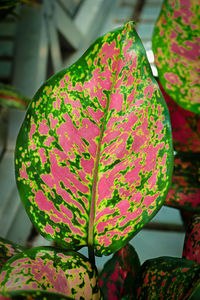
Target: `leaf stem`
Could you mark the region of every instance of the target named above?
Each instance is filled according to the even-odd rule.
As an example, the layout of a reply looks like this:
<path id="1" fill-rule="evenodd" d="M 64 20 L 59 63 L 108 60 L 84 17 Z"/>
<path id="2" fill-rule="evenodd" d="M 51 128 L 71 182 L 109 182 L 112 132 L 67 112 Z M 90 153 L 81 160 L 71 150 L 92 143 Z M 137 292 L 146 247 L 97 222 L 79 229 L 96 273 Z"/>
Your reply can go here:
<path id="1" fill-rule="evenodd" d="M 92 245 L 88 245 L 88 254 L 89 260 L 93 267 L 94 265 L 95 267 L 95 262 L 94 247 Z"/>

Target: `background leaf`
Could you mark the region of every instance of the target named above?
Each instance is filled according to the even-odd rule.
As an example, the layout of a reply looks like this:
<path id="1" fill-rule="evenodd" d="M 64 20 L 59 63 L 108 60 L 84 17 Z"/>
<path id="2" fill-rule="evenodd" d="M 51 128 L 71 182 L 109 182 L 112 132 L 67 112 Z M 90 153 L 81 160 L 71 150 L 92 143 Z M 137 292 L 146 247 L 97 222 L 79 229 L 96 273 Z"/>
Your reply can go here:
<path id="1" fill-rule="evenodd" d="M 167 194 L 171 178 L 172 168 L 172 149 L 171 132 L 168 111 L 161 93 L 153 76 L 144 49 L 132 23 L 127 23 L 125 26 L 107 34 L 97 40 L 75 64 L 52 77 L 40 88 L 29 107 L 25 120 L 18 136 L 16 148 L 16 175 L 19 192 L 28 214 L 30 218 L 39 231 L 47 238 L 55 241 L 62 246 L 77 249 L 83 246 L 94 247 L 96 255 L 107 255 L 118 250 L 130 240 L 156 213 L 160 208 Z"/>
<path id="2" fill-rule="evenodd" d="M 53 292 L 63 295 L 78 299 L 100 299 L 100 293 L 98 285 L 97 273 L 96 271 L 85 257 L 78 253 L 70 251 L 64 251 L 51 247 L 39 247 L 37 248 L 30 249 L 11 258 L 3 267 L 0 274 L 0 288 L 3 293 L 20 290 L 29 290 Z"/>
<path id="3" fill-rule="evenodd" d="M 190 295 L 197 289 L 200 282 L 200 264 L 195 263 L 191 261 L 180 258 L 166 257 L 154 258 L 156 259 L 147 260 L 142 266 L 137 278 L 137 282 L 136 284 L 137 288 L 136 299 L 140 300 L 153 299 L 166 299 L 175 300 L 179 299 L 184 300 L 189 299 Z"/>
<path id="4" fill-rule="evenodd" d="M 1 83 L 0 84 L 0 105 L 4 106 L 5 107 L 19 109 L 25 110 L 28 106 L 31 100 L 31 99 L 28 98 L 22 95 L 18 92 L 16 91 L 14 87 Z"/>
<path id="5" fill-rule="evenodd" d="M 189 223 L 185 238 L 183 252 L 183 258 L 191 260 L 195 262 L 200 263 L 200 216 L 194 216 L 191 220 L 190 225 Z"/>
<path id="6" fill-rule="evenodd" d="M 168 206 L 172 206 L 173 207 L 195 212 L 200 214 L 200 157 L 198 153 L 180 153 L 180 152 L 175 155 L 174 162 L 174 170 L 172 178 L 172 183 L 168 194 L 164 204 Z"/>
<path id="7" fill-rule="evenodd" d="M 177 102 L 181 106 L 186 109 L 200 114 L 200 105 L 199 70 L 199 44 L 200 40 L 199 33 L 199 5 L 198 1 L 189 0 L 187 1 L 178 0 L 174 1 L 164 0 L 160 15 L 156 23 L 152 40 L 152 46 L 155 57 L 155 63 L 157 67 L 159 79 L 163 87 L 173 100 Z"/>
<path id="8" fill-rule="evenodd" d="M 0 270 L 2 267 L 8 259 L 17 254 L 25 250 L 25 247 L 18 245 L 5 239 L 0 237 Z"/>
<path id="9" fill-rule="evenodd" d="M 122 296 L 128 294 L 128 293 L 133 294 L 133 282 L 136 275 L 140 267 L 140 262 L 137 254 L 134 248 L 129 244 L 127 245 L 114 254 L 112 258 L 105 263 L 104 267 L 99 276 L 99 284 L 103 293 L 105 299 L 111 300 L 115 300 L 122 299 Z"/>

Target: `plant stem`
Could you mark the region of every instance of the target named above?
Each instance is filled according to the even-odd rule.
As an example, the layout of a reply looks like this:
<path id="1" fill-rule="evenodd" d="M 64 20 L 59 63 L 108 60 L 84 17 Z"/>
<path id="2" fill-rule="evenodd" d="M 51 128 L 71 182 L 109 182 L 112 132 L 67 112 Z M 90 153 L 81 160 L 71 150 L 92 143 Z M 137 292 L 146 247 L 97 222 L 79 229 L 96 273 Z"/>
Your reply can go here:
<path id="1" fill-rule="evenodd" d="M 88 246 L 88 254 L 89 260 L 93 267 L 94 265 L 95 267 L 95 261 L 94 250 L 93 246 L 89 245 Z"/>

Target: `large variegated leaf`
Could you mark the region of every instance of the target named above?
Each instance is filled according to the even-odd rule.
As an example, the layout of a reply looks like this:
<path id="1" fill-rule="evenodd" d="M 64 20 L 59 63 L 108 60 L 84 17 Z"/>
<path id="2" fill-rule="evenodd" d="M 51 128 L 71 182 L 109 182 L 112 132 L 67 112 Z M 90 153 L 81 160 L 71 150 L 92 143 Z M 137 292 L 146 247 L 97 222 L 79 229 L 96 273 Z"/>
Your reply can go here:
<path id="1" fill-rule="evenodd" d="M 43 291 L 37 291 L 29 290 L 27 291 L 12 291 L 5 293 L 1 294 L 1 291 L 0 294 L 0 300 L 40 300 L 72 300 L 73 298 L 69 297 L 56 293 L 49 292 Z"/>
<path id="2" fill-rule="evenodd" d="M 19 109 L 25 110 L 28 106 L 31 100 L 31 99 L 28 98 L 22 95 L 18 92 L 11 86 L 0 83 L 0 105 L 5 107 Z"/>
<path id="3" fill-rule="evenodd" d="M 172 155 L 171 132 L 168 111 L 160 91 L 150 69 L 144 49 L 132 23 L 128 23 L 123 27 L 109 33 L 97 40 L 75 64 L 52 77 L 44 84 L 36 94 L 29 108 L 17 140 L 16 151 L 16 175 L 18 187 L 21 197 L 30 218 L 39 231 L 48 239 L 52 239 L 63 246 L 77 249 L 85 245 L 95 249 L 96 255 L 109 254 L 121 248 L 138 231 L 151 219 L 160 208 L 167 194 L 170 182 L 172 170 Z"/>
<path id="4" fill-rule="evenodd" d="M 18 245 L 3 238 L 0 238 L 0 270 L 2 267 L 8 259 L 17 254 L 25 250 L 25 247 Z"/>
<path id="5" fill-rule="evenodd" d="M 191 260 L 195 262 L 200 263 L 200 217 L 199 215 L 193 217 L 189 225 L 188 226 L 185 238 L 183 252 L 183 258 L 185 258 Z"/>
<path id="6" fill-rule="evenodd" d="M 184 0 L 164 0 L 160 15 L 156 23 L 152 41 L 152 46 L 155 57 L 155 61 L 158 71 L 159 79 L 163 87 L 172 98 L 175 101 L 181 106 L 186 109 L 200 114 L 200 88 L 199 83 L 200 61 L 200 50 L 199 45 L 200 41 L 199 30 L 199 2 L 192 0 L 182 1 Z"/>
<path id="7" fill-rule="evenodd" d="M 51 247 L 39 247 L 37 248 L 30 249 L 11 258 L 3 267 L 0 274 L 0 290 L 5 293 L 12 291 L 29 290 L 53 292 L 70 297 L 74 299 L 100 299 L 100 291 L 98 285 L 98 279 L 96 270 L 85 257 L 78 253 L 70 251 L 64 251 Z"/>
<path id="8" fill-rule="evenodd" d="M 174 151 L 194 152 L 198 153 L 200 158 L 200 114 L 196 114 L 190 111 L 183 109 L 181 106 L 177 105 L 165 91 L 159 81 L 158 83 L 168 107 L 170 115 L 172 131 L 173 143 Z"/>
<path id="9" fill-rule="evenodd" d="M 137 254 L 134 248 L 128 243 L 125 247 L 116 252 L 110 260 L 106 262 L 102 271 L 99 276 L 99 284 L 104 295 L 104 299 L 113 300 L 120 300 L 124 296 L 130 293 L 134 294 L 133 293 L 133 282 L 136 275 L 140 267 L 140 262 Z"/>
<path id="10" fill-rule="evenodd" d="M 174 162 L 174 170 L 172 178 L 172 183 L 168 194 L 164 204 L 170 206 L 198 213 L 200 213 L 200 183 L 199 185 L 200 179 L 200 153 L 184 153 L 179 152 L 175 157 Z"/>
<path id="11" fill-rule="evenodd" d="M 143 264 L 137 278 L 136 288 L 137 286 L 136 297 L 137 300 L 157 299 L 184 300 L 188 300 L 192 294 L 197 290 L 200 283 L 200 264 L 195 263 L 186 259 L 169 257 L 162 257 L 148 260 Z"/>

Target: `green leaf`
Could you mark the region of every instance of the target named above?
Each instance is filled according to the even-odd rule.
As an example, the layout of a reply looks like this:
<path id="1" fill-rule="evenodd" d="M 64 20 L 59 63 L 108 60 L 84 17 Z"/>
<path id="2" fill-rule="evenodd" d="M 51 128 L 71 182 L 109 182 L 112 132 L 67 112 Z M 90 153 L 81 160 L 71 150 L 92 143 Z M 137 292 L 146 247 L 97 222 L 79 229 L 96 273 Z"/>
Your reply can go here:
<path id="1" fill-rule="evenodd" d="M 4 264 L 5 264 L 8 259 L 17 254 L 25 250 L 25 247 L 18 245 L 5 239 L 0 237 L 0 270 Z"/>
<path id="2" fill-rule="evenodd" d="M 19 109 L 25 110 L 28 106 L 31 100 L 31 99 L 28 98 L 24 96 L 19 93 L 11 86 L 0 83 L 0 105 L 4 106 L 5 107 Z"/>
<path id="3" fill-rule="evenodd" d="M 199 153 L 189 153 L 179 152 L 175 155 L 174 164 L 174 169 L 171 186 L 165 202 L 165 205 L 190 211 L 192 211 L 196 213 L 200 213 L 200 186 L 199 182 L 200 176 L 200 157 Z"/>
<path id="4" fill-rule="evenodd" d="M 133 282 L 135 277 L 140 267 L 140 262 L 137 254 L 134 248 L 128 243 L 125 247 L 116 252 L 110 260 L 106 262 L 102 271 L 99 276 L 99 284 L 104 295 L 104 299 L 113 300 L 122 299 L 122 296 L 126 296 L 128 294 L 133 294 L 133 287 L 134 289 Z"/>
<path id="5" fill-rule="evenodd" d="M 0 274 L 0 290 L 4 293 L 12 291 L 29 290 L 52 292 L 78 299 L 99 299 L 100 295 L 100 292 L 98 284 L 97 271 L 84 256 L 78 253 L 70 251 L 64 251 L 51 247 L 39 247 L 37 248 L 30 249 L 11 258 L 3 267 Z"/>
<path id="6" fill-rule="evenodd" d="M 195 262 L 200 263 L 200 217 L 198 214 L 191 219 L 191 221 L 188 226 L 185 238 L 183 252 L 183 258 L 194 261 Z"/>
<path id="7" fill-rule="evenodd" d="M 136 300 L 157 299 L 184 300 L 189 299 L 192 293 L 196 291 L 200 282 L 200 264 L 195 263 L 191 261 L 180 258 L 166 257 L 154 258 L 156 259 L 147 260 L 142 266 L 137 278 L 136 287 L 137 285 Z"/>
<path id="8" fill-rule="evenodd" d="M 173 100 L 177 102 L 181 106 L 186 109 L 196 113 L 200 113 L 200 109 L 199 66 L 199 5 L 198 1 L 184 1 L 178 0 L 174 1 L 164 0 L 160 15 L 156 23 L 152 40 L 152 46 L 155 58 L 155 63 L 157 67 L 159 79 L 163 87 Z"/>
<path id="9" fill-rule="evenodd" d="M 74 298 L 70 298 L 60 294 L 50 292 L 42 291 L 38 291 L 28 290 L 26 291 L 13 291 L 1 294 L 1 291 L 0 294 L 0 300 L 10 300 L 8 299 L 17 300 L 57 300 L 71 300 Z"/>
<path id="10" fill-rule="evenodd" d="M 156 81 L 152 75 L 145 51 L 132 23 L 127 23 L 125 26 L 107 34 L 97 40 L 75 64 L 52 77 L 42 86 L 36 94 L 28 109 L 26 117 L 18 136 L 16 147 L 16 176 L 19 192 L 30 219 L 43 236 L 50 240 L 54 240 L 63 247 L 69 247 L 74 250 L 84 246 L 94 249 L 96 255 L 107 255 L 120 249 L 155 215 L 162 205 L 167 194 L 170 183 L 172 170 L 172 145 L 170 124 L 168 111 L 165 103 Z"/>

